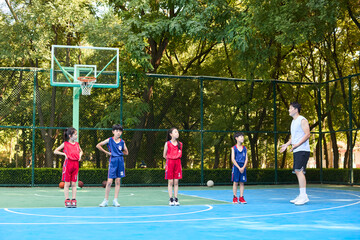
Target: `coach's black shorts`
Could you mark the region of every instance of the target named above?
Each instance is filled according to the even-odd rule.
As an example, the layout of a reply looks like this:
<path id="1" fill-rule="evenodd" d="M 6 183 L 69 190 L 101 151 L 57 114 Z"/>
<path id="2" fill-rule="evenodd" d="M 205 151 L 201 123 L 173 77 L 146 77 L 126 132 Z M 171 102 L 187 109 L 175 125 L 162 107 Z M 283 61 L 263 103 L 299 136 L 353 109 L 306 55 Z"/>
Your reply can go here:
<path id="1" fill-rule="evenodd" d="M 300 151 L 298 152 L 294 152 L 293 155 L 294 160 L 293 169 L 292 173 L 294 173 L 298 172 L 303 171 L 304 175 L 306 172 L 306 166 L 309 159 L 310 153 L 311 152 L 304 151 Z"/>

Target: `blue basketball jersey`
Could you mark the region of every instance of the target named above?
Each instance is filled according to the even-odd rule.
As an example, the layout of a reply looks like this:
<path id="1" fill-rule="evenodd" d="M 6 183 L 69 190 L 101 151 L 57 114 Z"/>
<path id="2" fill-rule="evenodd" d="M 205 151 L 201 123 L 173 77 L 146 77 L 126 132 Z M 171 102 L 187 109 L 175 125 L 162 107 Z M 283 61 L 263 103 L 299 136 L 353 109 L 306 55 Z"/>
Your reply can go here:
<path id="1" fill-rule="evenodd" d="M 238 163 L 245 163 L 247 151 L 246 147 L 244 145 L 242 151 L 239 150 L 236 145 L 234 146 L 233 146 L 235 158 L 235 161 Z"/>
<path id="2" fill-rule="evenodd" d="M 121 139 L 119 143 L 116 143 L 112 136 L 110 139 L 109 137 L 109 141 L 107 145 L 110 152 L 111 152 L 111 156 L 115 157 L 122 156 L 124 155 L 122 151 L 123 151 L 125 142 Z"/>

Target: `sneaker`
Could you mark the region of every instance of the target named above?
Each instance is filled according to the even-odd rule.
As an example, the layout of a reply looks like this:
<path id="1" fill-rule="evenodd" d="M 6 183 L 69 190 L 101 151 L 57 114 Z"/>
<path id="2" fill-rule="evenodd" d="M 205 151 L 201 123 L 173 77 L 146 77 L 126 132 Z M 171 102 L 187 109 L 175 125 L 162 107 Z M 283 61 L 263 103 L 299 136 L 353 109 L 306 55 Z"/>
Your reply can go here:
<path id="1" fill-rule="evenodd" d="M 72 199 L 71 202 L 71 206 L 72 208 L 76 208 L 77 206 L 77 200 L 76 199 Z"/>
<path id="2" fill-rule="evenodd" d="M 180 204 L 178 200 L 178 198 L 175 198 L 174 204 L 175 206 L 179 206 Z"/>
<path id="3" fill-rule="evenodd" d="M 298 200 L 293 204 L 297 205 L 303 205 L 308 202 L 309 202 L 309 199 L 307 195 L 303 195 L 305 196 L 299 196 Z"/>
<path id="4" fill-rule="evenodd" d="M 120 204 L 119 204 L 117 199 L 114 199 L 113 202 L 113 206 L 116 207 L 120 207 Z"/>
<path id="5" fill-rule="evenodd" d="M 103 202 L 98 206 L 101 207 L 107 207 L 108 205 L 108 200 L 104 199 Z"/>
<path id="6" fill-rule="evenodd" d="M 241 204 L 246 204 L 247 203 L 244 198 L 245 197 L 241 197 L 240 196 L 239 201 Z"/>
<path id="7" fill-rule="evenodd" d="M 233 202 L 234 204 L 238 204 L 238 199 L 235 195 L 233 198 Z"/>
<path id="8" fill-rule="evenodd" d="M 169 206 L 174 206 L 175 204 L 174 199 L 172 198 L 170 198 L 169 202 Z"/>
<path id="9" fill-rule="evenodd" d="M 294 199 L 289 201 L 292 203 L 295 203 L 299 198 L 300 195 L 299 195 Z"/>
<path id="10" fill-rule="evenodd" d="M 70 199 L 66 199 L 65 202 L 65 207 L 67 208 L 71 208 L 71 200 Z"/>

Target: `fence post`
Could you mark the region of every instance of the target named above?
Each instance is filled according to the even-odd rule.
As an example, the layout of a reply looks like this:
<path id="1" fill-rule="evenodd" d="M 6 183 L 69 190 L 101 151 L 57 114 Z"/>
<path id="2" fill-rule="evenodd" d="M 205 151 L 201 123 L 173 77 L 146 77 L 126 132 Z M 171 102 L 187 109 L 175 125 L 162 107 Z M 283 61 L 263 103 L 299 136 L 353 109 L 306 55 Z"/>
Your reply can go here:
<path id="1" fill-rule="evenodd" d="M 275 165 L 275 172 L 274 181 L 276 185 L 278 182 L 278 175 L 277 170 L 278 166 L 277 161 L 278 161 L 277 156 L 277 140 L 278 142 L 277 135 L 277 112 L 276 95 L 276 81 L 272 81 L 273 85 L 273 101 L 274 121 L 274 130 L 273 128 L 274 134 L 274 143 Z"/>
<path id="2" fill-rule="evenodd" d="M 34 175 L 35 161 L 35 142 L 36 118 L 36 93 L 37 75 L 37 70 L 34 71 L 33 91 L 33 113 L 32 132 L 32 165 L 31 163 L 32 168 L 31 173 L 32 171 L 31 183 L 31 187 L 34 187 L 34 181 L 35 173 Z"/>
<path id="3" fill-rule="evenodd" d="M 348 89 L 349 93 L 349 126 L 350 132 L 349 130 L 350 147 L 349 152 L 350 150 L 349 157 L 349 161 L 350 175 L 349 177 L 350 185 L 353 185 L 353 143 L 352 145 L 353 138 L 352 133 L 353 129 L 352 120 L 352 89 L 351 85 L 352 81 L 351 80 L 351 76 L 348 77 L 349 91 Z"/>
<path id="4" fill-rule="evenodd" d="M 320 182 L 322 185 L 323 181 L 323 172 L 322 161 L 323 163 L 322 154 L 322 124 L 321 124 L 322 122 L 321 117 L 322 119 L 321 112 L 321 91 L 319 85 L 317 89 L 318 95 L 318 112 L 319 130 L 319 153 L 320 171 Z M 326 84 L 328 84 L 327 82 Z"/>
<path id="5" fill-rule="evenodd" d="M 120 125 L 124 126 L 123 125 L 123 75 L 121 72 L 120 79 Z"/>
<path id="6" fill-rule="evenodd" d="M 201 131 L 200 129 L 201 137 L 201 185 L 204 185 L 204 139 L 203 122 L 203 79 L 204 78 L 200 77 L 200 116 L 200 125 Z"/>

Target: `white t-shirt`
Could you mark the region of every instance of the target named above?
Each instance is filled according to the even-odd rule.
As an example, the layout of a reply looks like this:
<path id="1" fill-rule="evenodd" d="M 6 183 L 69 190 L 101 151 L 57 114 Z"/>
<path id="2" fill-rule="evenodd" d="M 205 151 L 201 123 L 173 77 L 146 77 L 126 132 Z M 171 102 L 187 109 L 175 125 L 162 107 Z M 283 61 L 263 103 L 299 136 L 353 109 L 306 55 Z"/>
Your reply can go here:
<path id="1" fill-rule="evenodd" d="M 291 144 L 293 145 L 299 143 L 304 136 L 305 134 L 301 126 L 301 122 L 304 118 L 306 121 L 306 118 L 300 115 L 294 120 L 292 120 L 291 127 Z M 305 151 L 310 152 L 309 139 L 306 140 L 306 141 L 299 146 L 292 151 L 294 152 Z"/>

